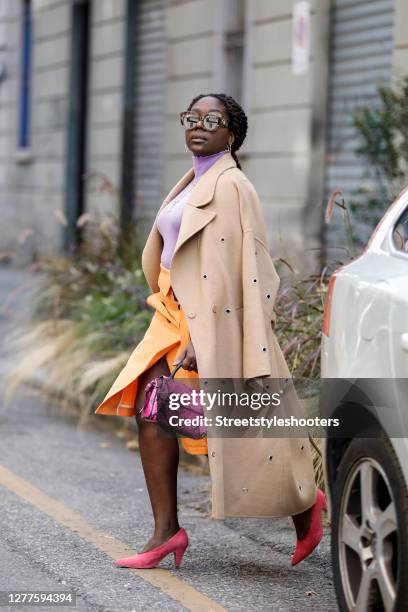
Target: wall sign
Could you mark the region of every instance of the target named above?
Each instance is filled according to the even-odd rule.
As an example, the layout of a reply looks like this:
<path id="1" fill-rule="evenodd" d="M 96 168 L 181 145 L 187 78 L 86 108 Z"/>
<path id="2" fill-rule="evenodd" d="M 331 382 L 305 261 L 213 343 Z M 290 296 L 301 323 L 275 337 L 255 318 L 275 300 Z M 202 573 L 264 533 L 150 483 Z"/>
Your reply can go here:
<path id="1" fill-rule="evenodd" d="M 299 75 L 307 73 L 309 68 L 310 44 L 310 2 L 305 0 L 294 2 L 293 10 L 292 33 L 292 71 L 294 75 Z"/>

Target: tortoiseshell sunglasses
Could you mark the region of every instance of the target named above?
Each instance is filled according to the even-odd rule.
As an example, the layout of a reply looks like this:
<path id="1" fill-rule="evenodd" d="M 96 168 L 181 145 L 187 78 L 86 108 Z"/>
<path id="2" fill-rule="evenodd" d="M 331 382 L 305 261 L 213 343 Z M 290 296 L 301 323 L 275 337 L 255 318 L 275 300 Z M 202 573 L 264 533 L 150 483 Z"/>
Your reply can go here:
<path id="1" fill-rule="evenodd" d="M 180 121 L 182 126 L 187 130 L 191 130 L 197 127 L 200 120 L 201 120 L 203 128 L 208 131 L 214 131 L 221 127 L 228 127 L 228 122 L 222 117 L 221 113 L 210 112 L 203 116 L 199 116 L 196 112 L 190 111 L 185 111 L 180 113 Z"/>

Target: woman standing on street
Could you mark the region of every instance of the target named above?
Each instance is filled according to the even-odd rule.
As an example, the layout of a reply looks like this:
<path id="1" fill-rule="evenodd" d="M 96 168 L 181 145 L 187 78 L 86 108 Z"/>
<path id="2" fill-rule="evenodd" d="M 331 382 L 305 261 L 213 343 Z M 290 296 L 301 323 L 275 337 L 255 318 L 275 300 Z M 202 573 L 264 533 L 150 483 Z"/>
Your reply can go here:
<path id="1" fill-rule="evenodd" d="M 276 319 L 273 307 L 279 282 L 268 248 L 267 233 L 259 200 L 254 187 L 242 171 L 236 152 L 241 147 L 247 132 L 247 118 L 241 106 L 230 96 L 223 94 L 200 94 L 179 117 L 185 130 L 186 149 L 192 152 L 193 165 L 171 190 L 159 209 L 142 254 L 142 268 L 152 292 L 146 300 L 155 310 L 150 326 L 95 413 L 135 416 L 138 424 L 140 454 L 154 517 L 155 531 L 139 553 L 116 562 L 120 567 L 153 568 L 172 551 L 178 568 L 188 544 L 187 532 L 178 523 L 177 502 L 178 438 L 159 435 L 157 424 L 140 420 L 139 415 L 147 383 L 155 377 L 169 374 L 176 364 L 183 361 L 174 378 L 215 378 L 226 377 L 246 380 L 268 377 L 289 377 L 290 373 L 273 331 Z M 316 489 L 310 448 L 307 440 L 295 438 L 197 439 L 180 438 L 181 444 L 188 453 L 208 455 L 212 482 L 212 517 L 238 516 L 257 517 L 292 516 L 297 536 L 296 549 L 292 558 L 293 566 L 304 558 L 318 545 L 322 535 L 321 511 L 325 506 L 324 494 Z"/>

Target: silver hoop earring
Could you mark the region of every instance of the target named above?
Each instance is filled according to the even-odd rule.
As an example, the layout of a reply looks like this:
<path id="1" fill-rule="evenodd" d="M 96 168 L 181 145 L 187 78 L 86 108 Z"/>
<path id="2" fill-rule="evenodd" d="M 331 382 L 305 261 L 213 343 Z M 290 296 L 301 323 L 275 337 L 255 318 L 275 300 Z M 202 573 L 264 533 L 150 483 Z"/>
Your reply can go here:
<path id="1" fill-rule="evenodd" d="M 231 145 L 228 141 L 227 146 L 225 150 L 231 152 Z"/>
<path id="2" fill-rule="evenodd" d="M 186 143 L 185 144 L 185 151 L 188 152 L 189 152 L 189 150 Z"/>

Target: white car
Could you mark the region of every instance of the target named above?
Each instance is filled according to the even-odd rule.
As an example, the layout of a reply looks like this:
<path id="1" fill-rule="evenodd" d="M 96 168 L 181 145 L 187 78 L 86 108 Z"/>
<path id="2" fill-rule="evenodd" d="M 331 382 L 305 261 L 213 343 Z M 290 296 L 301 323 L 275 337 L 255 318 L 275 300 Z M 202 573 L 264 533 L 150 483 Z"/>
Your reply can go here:
<path id="1" fill-rule="evenodd" d="M 358 258 L 336 270 L 330 279 L 323 324 L 321 377 L 322 381 L 321 412 L 331 416 L 335 415 L 342 421 L 341 438 L 328 434 L 323 443 L 324 469 L 332 526 L 332 559 L 335 587 L 340 610 L 401 612 L 408 609 L 408 438 L 408 382 L 408 187 L 406 187 L 387 211 L 376 228 L 365 250 Z"/>

